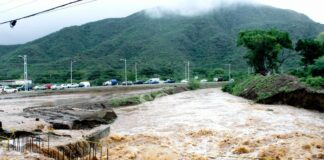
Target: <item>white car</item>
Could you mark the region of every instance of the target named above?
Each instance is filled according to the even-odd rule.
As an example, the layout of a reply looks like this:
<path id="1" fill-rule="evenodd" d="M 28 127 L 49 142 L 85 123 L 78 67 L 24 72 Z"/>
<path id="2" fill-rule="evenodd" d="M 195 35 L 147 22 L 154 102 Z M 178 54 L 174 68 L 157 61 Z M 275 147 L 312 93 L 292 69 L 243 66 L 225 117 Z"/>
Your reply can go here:
<path id="1" fill-rule="evenodd" d="M 37 90 L 46 90 L 46 87 L 43 85 L 39 85 L 37 86 L 36 86 L 32 89 Z"/>
<path id="2" fill-rule="evenodd" d="M 65 84 L 61 84 L 60 87 L 63 89 L 65 89 L 69 87 Z"/>
<path id="3" fill-rule="evenodd" d="M 104 86 L 108 86 L 112 85 L 112 82 L 111 81 L 107 81 L 103 83 Z"/>
<path id="4" fill-rule="evenodd" d="M 188 80 L 181 80 L 181 83 L 188 83 Z"/>
<path id="5" fill-rule="evenodd" d="M 1 89 L 3 93 L 14 93 L 18 92 L 18 90 L 14 88 L 12 88 L 8 86 L 3 86 L 5 87 L 1 87 L 3 88 Z"/>
<path id="6" fill-rule="evenodd" d="M 75 83 L 71 83 L 73 84 L 67 84 L 67 87 L 70 88 L 78 88 L 79 86 L 79 84 Z"/>
<path id="7" fill-rule="evenodd" d="M 201 83 L 209 82 L 205 79 L 201 79 L 203 80 L 200 80 L 200 84 Z"/>
<path id="8" fill-rule="evenodd" d="M 51 86 L 51 89 L 54 90 L 60 90 L 64 89 L 61 85 L 57 84 L 55 84 Z"/>

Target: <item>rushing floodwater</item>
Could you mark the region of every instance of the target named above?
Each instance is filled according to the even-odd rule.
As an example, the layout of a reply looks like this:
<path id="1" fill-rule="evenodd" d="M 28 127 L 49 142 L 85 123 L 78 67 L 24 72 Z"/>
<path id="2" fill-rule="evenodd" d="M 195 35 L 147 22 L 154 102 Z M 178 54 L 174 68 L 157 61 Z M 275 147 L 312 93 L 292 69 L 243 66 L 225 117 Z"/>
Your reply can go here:
<path id="1" fill-rule="evenodd" d="M 203 90 L 185 92 L 170 96 L 161 97 L 154 101 L 131 107 L 121 108 L 115 110 L 118 115 L 118 119 L 113 124 L 111 128 L 111 136 L 105 140 L 110 142 L 111 159 L 236 159 L 240 159 L 254 157 L 262 157 L 302 159 L 308 158 L 313 159 L 324 159 L 324 114 L 315 111 L 311 111 L 283 105 L 266 105 L 256 104 L 250 101 L 224 93 L 219 89 L 205 89 Z"/>

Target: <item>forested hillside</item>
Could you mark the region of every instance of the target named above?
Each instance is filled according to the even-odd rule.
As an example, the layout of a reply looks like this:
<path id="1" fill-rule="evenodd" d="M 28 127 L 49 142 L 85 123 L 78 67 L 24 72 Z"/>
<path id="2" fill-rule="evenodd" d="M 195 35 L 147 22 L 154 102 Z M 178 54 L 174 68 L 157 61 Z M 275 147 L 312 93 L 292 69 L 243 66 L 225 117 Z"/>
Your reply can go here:
<path id="1" fill-rule="evenodd" d="M 190 61 L 194 74 L 203 75 L 216 68 L 224 68 L 226 64 L 231 63 L 235 71 L 247 71 L 246 61 L 242 58 L 246 50 L 236 47 L 236 39 L 239 31 L 249 29 L 259 29 L 275 28 L 279 30 L 289 32 L 294 41 L 300 38 L 309 38 L 314 37 L 324 30 L 324 25 L 316 23 L 304 15 L 293 11 L 280 9 L 264 6 L 255 6 L 241 5 L 234 8 L 227 7 L 218 9 L 209 13 L 190 17 L 168 14 L 160 18 L 151 18 L 144 10 L 124 18 L 107 19 L 78 26 L 68 27 L 40 39 L 18 46 L 0 46 L 0 79 L 10 79 L 21 78 L 23 69 L 22 59 L 18 55 L 28 54 L 29 76 L 33 81 L 47 83 L 64 82 L 69 79 L 70 62 L 71 58 L 77 61 L 74 65 L 74 75 L 76 80 L 95 80 L 99 83 L 109 78 L 120 78 L 123 70 L 123 62 L 119 59 L 127 58 L 130 75 L 132 78 L 135 62 L 137 62 L 140 76 L 149 77 L 155 75 L 167 78 L 169 77 L 179 79 L 184 76 L 184 61 Z M 288 66 L 292 66 L 297 63 L 299 57 L 295 56 L 289 61 Z"/>

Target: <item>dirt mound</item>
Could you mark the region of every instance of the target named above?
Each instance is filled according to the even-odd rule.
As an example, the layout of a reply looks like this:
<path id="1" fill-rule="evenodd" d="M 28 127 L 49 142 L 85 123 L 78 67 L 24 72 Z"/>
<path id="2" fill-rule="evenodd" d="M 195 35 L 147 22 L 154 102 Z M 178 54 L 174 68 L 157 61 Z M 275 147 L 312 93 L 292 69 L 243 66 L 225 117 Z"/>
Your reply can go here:
<path id="1" fill-rule="evenodd" d="M 308 88 L 299 82 L 298 78 L 288 75 L 284 75 L 262 76 L 261 75 L 250 77 L 240 82 L 236 82 L 233 84 L 231 84 L 230 91 L 232 94 L 240 96 L 249 99 L 253 100 L 259 103 L 272 104 L 286 104 L 290 105 L 304 108 L 309 109 L 320 110 L 318 111 L 324 112 L 324 93 L 318 92 L 319 91 L 314 91 Z"/>
<path id="2" fill-rule="evenodd" d="M 288 92 L 281 92 L 267 98 L 259 100 L 258 102 L 268 104 L 286 104 L 290 105 L 304 108 L 309 109 L 317 110 L 321 112 L 324 112 L 324 93 L 320 93 L 308 90 L 303 88 L 304 89 L 299 89 L 294 91 Z"/>
<path id="3" fill-rule="evenodd" d="M 305 89 L 305 87 L 299 83 L 298 79 L 296 77 L 288 75 L 277 75 L 273 76 L 256 76 L 246 80 L 248 81 L 243 83 L 242 90 L 239 94 L 241 96 L 249 99 L 258 100 L 263 99 L 282 92 L 289 92 L 301 89 Z"/>

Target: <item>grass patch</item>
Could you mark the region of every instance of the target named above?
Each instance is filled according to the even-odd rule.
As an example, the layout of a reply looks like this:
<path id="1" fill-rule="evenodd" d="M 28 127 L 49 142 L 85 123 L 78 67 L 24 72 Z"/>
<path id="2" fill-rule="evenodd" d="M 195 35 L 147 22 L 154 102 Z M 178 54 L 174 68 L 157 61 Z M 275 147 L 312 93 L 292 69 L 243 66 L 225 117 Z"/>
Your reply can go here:
<path id="1" fill-rule="evenodd" d="M 134 96 L 130 97 L 117 99 L 113 99 L 109 101 L 109 103 L 112 107 L 125 106 L 136 105 L 141 103 L 140 96 Z"/>
<path id="2" fill-rule="evenodd" d="M 109 100 L 108 103 L 110 106 L 115 107 L 129 106 L 133 105 L 137 105 L 148 101 L 152 101 L 157 98 L 160 97 L 167 96 L 165 95 L 170 95 L 184 91 L 186 91 L 186 88 L 178 87 L 168 87 L 170 88 L 165 88 L 162 90 L 148 93 L 144 94 L 137 95 L 123 98 L 118 98 Z"/>
<path id="3" fill-rule="evenodd" d="M 225 84 L 222 88 L 223 91 L 230 93 L 234 95 L 240 96 L 257 101 L 263 99 L 270 97 L 280 92 L 289 92 L 303 87 L 299 82 L 297 78 L 292 76 L 286 75 L 276 75 L 268 76 L 256 75 L 254 76 L 248 76 L 234 82 Z"/>
<path id="4" fill-rule="evenodd" d="M 320 77 L 305 77 L 307 78 L 302 78 L 299 80 L 309 87 L 316 89 L 323 89 L 324 87 L 324 78 Z"/>

